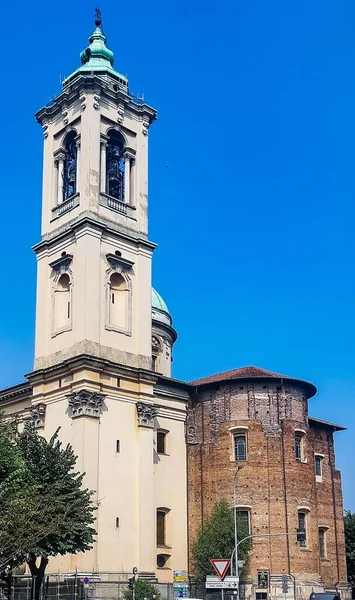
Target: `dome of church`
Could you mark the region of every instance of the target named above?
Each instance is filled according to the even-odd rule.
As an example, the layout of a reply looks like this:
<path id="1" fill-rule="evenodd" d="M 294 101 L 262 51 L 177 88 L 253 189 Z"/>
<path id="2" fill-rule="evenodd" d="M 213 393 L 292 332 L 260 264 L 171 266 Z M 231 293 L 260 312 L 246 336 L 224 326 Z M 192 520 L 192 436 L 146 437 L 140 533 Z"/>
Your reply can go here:
<path id="1" fill-rule="evenodd" d="M 152 289 L 152 310 L 156 309 L 166 313 L 170 315 L 168 308 L 165 302 L 158 292 L 153 288 Z"/>

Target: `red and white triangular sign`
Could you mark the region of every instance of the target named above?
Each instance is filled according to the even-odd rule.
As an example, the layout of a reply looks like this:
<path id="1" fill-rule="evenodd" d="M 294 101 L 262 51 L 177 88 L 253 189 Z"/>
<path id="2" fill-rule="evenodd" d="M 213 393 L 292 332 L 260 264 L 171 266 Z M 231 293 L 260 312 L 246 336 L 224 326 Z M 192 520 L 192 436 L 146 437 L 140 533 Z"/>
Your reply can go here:
<path id="1" fill-rule="evenodd" d="M 230 559 L 211 559 L 210 561 L 212 565 L 219 577 L 223 580 L 230 565 Z"/>

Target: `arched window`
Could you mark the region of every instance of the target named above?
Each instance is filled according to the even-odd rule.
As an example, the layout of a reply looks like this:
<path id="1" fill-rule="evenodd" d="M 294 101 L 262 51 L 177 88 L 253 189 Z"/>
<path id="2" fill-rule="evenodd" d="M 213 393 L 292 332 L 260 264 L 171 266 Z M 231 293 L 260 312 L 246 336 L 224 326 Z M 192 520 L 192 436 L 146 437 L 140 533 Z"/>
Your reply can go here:
<path id="1" fill-rule="evenodd" d="M 111 130 L 108 134 L 107 148 L 106 153 L 106 193 L 110 196 L 124 203 L 124 173 L 125 169 L 124 152 L 124 141 L 121 135 L 115 130 Z"/>
<path id="2" fill-rule="evenodd" d="M 247 438 L 246 433 L 240 432 L 235 432 L 234 437 L 235 461 L 240 462 L 248 461 L 247 460 Z"/>
<path id="3" fill-rule="evenodd" d="M 70 325 L 71 313 L 70 290 L 70 279 L 68 273 L 63 273 L 59 278 L 56 286 L 55 293 L 55 330 L 58 331 L 62 330 L 66 328 Z"/>
<path id="4" fill-rule="evenodd" d="M 63 201 L 65 201 L 76 193 L 76 183 L 77 161 L 77 150 L 75 138 L 76 136 L 76 131 L 72 131 L 65 137 L 65 154 L 63 174 Z"/>
<path id="5" fill-rule="evenodd" d="M 110 320 L 110 325 L 119 329 L 127 329 L 128 305 L 128 299 L 129 289 L 125 279 L 120 273 L 113 273 L 110 278 L 110 304 L 109 308 Z"/>

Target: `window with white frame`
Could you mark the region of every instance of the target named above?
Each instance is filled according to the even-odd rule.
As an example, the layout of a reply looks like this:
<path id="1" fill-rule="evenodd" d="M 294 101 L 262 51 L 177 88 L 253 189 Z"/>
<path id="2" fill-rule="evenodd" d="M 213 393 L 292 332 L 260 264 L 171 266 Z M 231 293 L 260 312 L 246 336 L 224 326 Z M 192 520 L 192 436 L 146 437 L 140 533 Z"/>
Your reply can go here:
<path id="1" fill-rule="evenodd" d="M 243 507 L 237 507 L 236 511 L 238 531 L 238 537 L 242 536 L 245 537 L 251 534 L 250 520 L 250 509 Z"/>
<path id="2" fill-rule="evenodd" d="M 323 456 L 318 454 L 315 454 L 315 459 L 314 457 L 315 463 L 315 471 L 316 481 L 318 482 L 322 482 L 323 474 Z"/>
<path id="3" fill-rule="evenodd" d="M 295 433 L 294 440 L 294 444 L 295 458 L 297 462 L 304 462 L 304 434 L 301 432 L 296 431 Z"/>
<path id="4" fill-rule="evenodd" d="M 243 462 L 247 461 L 247 433 L 243 432 L 234 432 L 233 436 L 234 448 L 234 458 L 236 462 Z"/>
<path id="5" fill-rule="evenodd" d="M 302 539 L 300 541 L 300 547 L 305 549 L 308 545 L 308 534 L 307 530 L 308 512 L 310 511 L 303 509 L 299 509 L 298 512 L 298 533 L 302 535 Z"/>

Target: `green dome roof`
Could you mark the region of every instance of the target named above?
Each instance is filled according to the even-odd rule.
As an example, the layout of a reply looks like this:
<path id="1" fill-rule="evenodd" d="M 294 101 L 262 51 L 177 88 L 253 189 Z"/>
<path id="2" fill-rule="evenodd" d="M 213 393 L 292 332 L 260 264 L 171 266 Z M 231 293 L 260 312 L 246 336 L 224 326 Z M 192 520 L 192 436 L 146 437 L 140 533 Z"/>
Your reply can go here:
<path id="1" fill-rule="evenodd" d="M 162 297 L 159 294 L 153 287 L 152 290 L 152 308 L 155 309 L 162 311 L 170 315 L 168 308 Z"/>
<path id="2" fill-rule="evenodd" d="M 81 65 L 77 70 L 64 80 L 63 84 L 64 86 L 76 76 L 79 74 L 90 74 L 92 73 L 109 74 L 119 79 L 122 84 L 126 87 L 129 85 L 126 77 L 118 72 L 113 68 L 114 62 L 114 54 L 106 45 L 106 37 L 103 32 L 101 26 L 101 16 L 95 22 L 96 27 L 93 33 L 89 39 L 90 45 L 80 53 Z"/>

